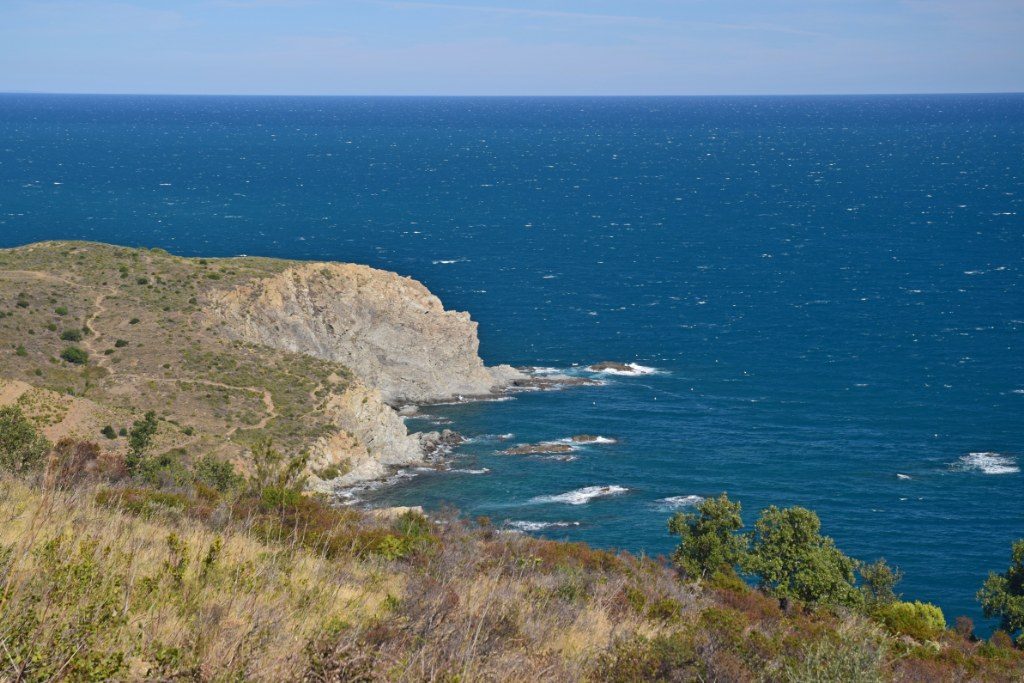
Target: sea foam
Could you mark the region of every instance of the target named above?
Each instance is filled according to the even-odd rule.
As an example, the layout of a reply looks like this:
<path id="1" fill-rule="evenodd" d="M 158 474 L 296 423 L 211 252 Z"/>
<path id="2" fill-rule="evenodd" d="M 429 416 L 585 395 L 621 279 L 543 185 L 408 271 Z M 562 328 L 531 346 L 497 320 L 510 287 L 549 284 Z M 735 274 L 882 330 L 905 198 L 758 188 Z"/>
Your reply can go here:
<path id="1" fill-rule="evenodd" d="M 658 501 L 668 507 L 672 507 L 676 508 L 681 507 L 692 507 L 697 505 L 703 501 L 704 497 L 697 495 L 680 495 L 678 496 L 672 496 L 661 499 Z"/>
<path id="2" fill-rule="evenodd" d="M 553 528 L 566 528 L 580 526 L 580 522 L 576 521 L 570 522 L 565 521 L 553 522 L 543 522 L 524 520 L 517 520 L 513 521 L 508 521 L 505 525 L 514 530 L 524 532 L 536 532 Z"/>
<path id="3" fill-rule="evenodd" d="M 965 471 L 979 471 L 985 474 L 994 475 L 1019 473 L 1020 469 L 1013 457 L 995 452 L 973 452 L 961 457 L 958 462 L 953 465 L 954 469 Z"/>
<path id="4" fill-rule="evenodd" d="M 561 503 L 573 505 L 582 505 L 587 503 L 596 498 L 601 497 L 617 495 L 628 492 L 627 488 L 616 485 L 608 486 L 590 486 L 560 494 L 555 495 L 539 496 L 532 498 L 530 502 L 539 504 L 544 503 Z"/>

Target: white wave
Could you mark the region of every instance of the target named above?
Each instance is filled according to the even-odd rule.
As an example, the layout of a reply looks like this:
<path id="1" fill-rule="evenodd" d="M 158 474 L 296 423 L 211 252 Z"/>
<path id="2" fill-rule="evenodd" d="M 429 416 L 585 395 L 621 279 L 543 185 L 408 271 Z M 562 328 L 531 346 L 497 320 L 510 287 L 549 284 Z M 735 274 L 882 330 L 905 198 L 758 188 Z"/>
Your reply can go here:
<path id="1" fill-rule="evenodd" d="M 972 452 L 960 458 L 952 468 L 963 471 L 979 471 L 985 474 L 993 475 L 1019 473 L 1020 469 L 1013 457 L 993 452 Z"/>
<path id="2" fill-rule="evenodd" d="M 900 473 L 896 474 L 897 479 L 904 480 L 909 480 L 913 478 L 909 475 L 904 474 Z"/>
<path id="3" fill-rule="evenodd" d="M 448 265 L 452 264 L 466 262 L 470 260 L 466 258 L 459 258 L 457 259 L 441 259 L 433 260 L 431 264 L 438 265 Z"/>
<path id="4" fill-rule="evenodd" d="M 559 439 L 552 442 L 543 442 L 548 443 L 566 444 L 574 447 L 598 444 L 599 445 L 605 445 L 618 443 L 617 439 L 612 438 L 599 435 L 596 435 L 594 439 L 577 441 L 570 437 Z"/>
<path id="5" fill-rule="evenodd" d="M 453 469 L 449 472 L 455 473 L 475 475 L 481 475 L 489 473 L 491 469 L 484 467 L 486 468 L 474 469 Z"/>
<path id="6" fill-rule="evenodd" d="M 539 496 L 532 498 L 529 502 L 536 503 L 561 503 L 573 505 L 584 505 L 594 498 L 623 494 L 629 490 L 624 487 L 616 485 L 610 485 L 608 486 L 590 486 L 560 494 L 555 495 Z"/>
<path id="7" fill-rule="evenodd" d="M 1011 393 L 1020 395 L 1024 395 L 1024 388 L 1018 388 L 1020 389 L 1015 389 L 1011 391 Z"/>
<path id="8" fill-rule="evenodd" d="M 535 532 L 553 528 L 564 528 L 580 526 L 580 522 L 576 521 L 570 522 L 542 522 L 523 520 L 516 520 L 506 522 L 507 526 L 518 531 L 527 532 Z"/>
<path id="9" fill-rule="evenodd" d="M 594 371 L 593 366 L 588 366 L 587 370 L 600 374 L 631 377 L 636 376 L 658 374 L 663 372 L 657 368 L 642 365 L 635 363 L 628 363 L 623 364 L 631 369 L 629 370 L 621 370 L 612 368 L 608 368 Z"/>
<path id="10" fill-rule="evenodd" d="M 678 496 L 673 496 L 664 498 L 659 501 L 667 506 L 674 507 L 694 507 L 703 501 L 704 497 L 697 495 L 682 495 Z"/>

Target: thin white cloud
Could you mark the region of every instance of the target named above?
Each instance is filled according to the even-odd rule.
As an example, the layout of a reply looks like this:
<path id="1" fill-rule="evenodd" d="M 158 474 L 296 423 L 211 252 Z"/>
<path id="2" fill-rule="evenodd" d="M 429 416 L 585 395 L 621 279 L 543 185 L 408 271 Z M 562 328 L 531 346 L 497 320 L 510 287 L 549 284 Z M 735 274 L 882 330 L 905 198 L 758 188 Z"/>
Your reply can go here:
<path id="1" fill-rule="evenodd" d="M 773 24 L 708 22 L 700 21 L 683 21 L 647 16 L 551 10 L 504 6 L 491 6 L 409 0 L 378 0 L 378 4 L 396 8 L 415 9 L 429 9 L 464 12 L 473 12 L 526 17 L 577 20 L 617 24 L 626 23 L 638 26 L 665 27 L 685 27 L 739 31 L 756 31 L 780 33 L 795 35 L 821 37 L 825 34 L 793 27 Z"/>

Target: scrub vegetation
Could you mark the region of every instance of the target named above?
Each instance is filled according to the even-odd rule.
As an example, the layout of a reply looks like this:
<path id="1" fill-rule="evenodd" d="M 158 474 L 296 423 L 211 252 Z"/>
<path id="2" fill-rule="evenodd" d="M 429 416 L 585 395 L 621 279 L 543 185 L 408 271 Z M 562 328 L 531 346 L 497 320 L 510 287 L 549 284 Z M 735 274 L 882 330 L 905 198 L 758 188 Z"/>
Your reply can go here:
<path id="1" fill-rule="evenodd" d="M 722 495 L 670 520 L 670 530 L 684 539 L 673 559 L 653 559 L 534 538 L 493 528 L 488 520 L 465 521 L 452 512 L 430 519 L 415 511 L 376 512 L 337 508 L 302 492 L 304 456 L 279 449 L 268 436 L 252 445 L 255 467 L 248 476 L 213 455 L 190 464 L 182 452 L 151 453 L 145 437 L 153 430 L 145 415 L 130 428 L 134 448 L 114 455 L 91 442 L 65 439 L 51 447 L 17 407 L 0 413 L 5 435 L 0 450 L 0 680 L 172 680 L 451 681 L 458 680 L 727 681 L 1021 680 L 1024 656 L 1003 630 L 987 642 L 975 639 L 966 623 L 950 631 L 940 610 L 923 602 L 901 602 L 894 590 L 899 574 L 883 563 L 865 566 L 835 549 L 812 512 L 798 508 L 765 510 L 750 533 L 744 533 L 739 505 Z M 987 582 L 985 595 L 1010 595 L 1016 566 Z"/>

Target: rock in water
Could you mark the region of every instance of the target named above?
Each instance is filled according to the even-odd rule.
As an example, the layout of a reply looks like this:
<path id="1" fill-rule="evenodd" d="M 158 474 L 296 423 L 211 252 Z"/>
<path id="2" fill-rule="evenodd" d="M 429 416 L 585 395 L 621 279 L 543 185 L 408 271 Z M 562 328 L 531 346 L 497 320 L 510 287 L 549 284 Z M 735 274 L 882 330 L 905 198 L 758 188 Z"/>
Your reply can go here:
<path id="1" fill-rule="evenodd" d="M 504 454 L 513 455 L 560 454 L 567 453 L 573 451 L 572 446 L 562 443 L 539 443 L 521 445 L 502 451 Z"/>
<path id="2" fill-rule="evenodd" d="M 609 370 L 620 372 L 625 372 L 632 373 L 637 371 L 635 367 L 627 364 L 611 361 L 604 361 L 591 365 L 588 369 L 595 372 L 599 372 Z"/>

